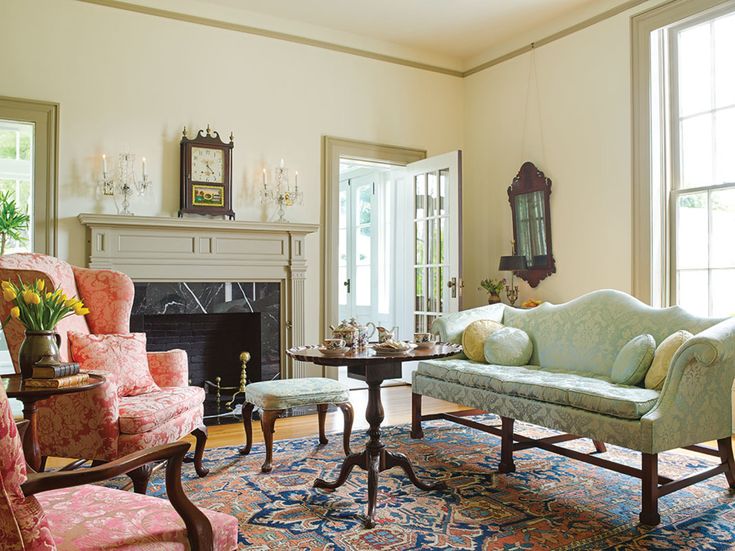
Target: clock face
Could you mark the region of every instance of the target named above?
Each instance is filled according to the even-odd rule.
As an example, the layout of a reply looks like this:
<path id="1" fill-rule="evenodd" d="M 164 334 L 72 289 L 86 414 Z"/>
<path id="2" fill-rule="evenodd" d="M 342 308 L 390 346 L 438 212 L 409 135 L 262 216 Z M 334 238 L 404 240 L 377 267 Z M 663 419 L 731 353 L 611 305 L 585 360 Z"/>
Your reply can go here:
<path id="1" fill-rule="evenodd" d="M 191 177 L 192 181 L 203 182 L 224 183 L 224 150 L 216 148 L 192 147 L 191 152 Z"/>

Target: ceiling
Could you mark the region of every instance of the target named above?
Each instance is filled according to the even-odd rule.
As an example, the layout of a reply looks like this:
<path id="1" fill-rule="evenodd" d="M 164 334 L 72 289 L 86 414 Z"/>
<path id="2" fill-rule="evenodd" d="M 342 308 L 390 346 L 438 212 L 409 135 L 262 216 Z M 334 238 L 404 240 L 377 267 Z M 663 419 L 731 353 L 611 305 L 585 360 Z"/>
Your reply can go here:
<path id="1" fill-rule="evenodd" d="M 382 41 L 466 60 L 511 39 L 517 34 L 578 11 L 586 11 L 597 8 L 599 13 L 610 6 L 610 0 L 364 0 L 360 2 L 340 0 L 201 0 L 206 3 L 309 24 L 332 30 L 350 33 Z"/>

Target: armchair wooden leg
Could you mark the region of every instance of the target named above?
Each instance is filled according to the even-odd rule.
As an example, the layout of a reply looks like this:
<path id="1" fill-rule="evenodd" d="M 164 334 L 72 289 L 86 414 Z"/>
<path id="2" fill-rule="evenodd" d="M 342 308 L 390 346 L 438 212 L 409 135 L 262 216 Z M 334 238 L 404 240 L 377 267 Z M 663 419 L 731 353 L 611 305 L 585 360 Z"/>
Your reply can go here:
<path id="1" fill-rule="evenodd" d="M 660 516 L 658 512 L 658 467 L 657 454 L 652 454 L 642 453 L 642 509 L 639 518 L 640 522 L 645 525 L 654 526 L 660 524 Z"/>
<path id="2" fill-rule="evenodd" d="M 37 472 L 41 473 L 45 471 L 46 465 L 47 460 L 48 456 L 41 456 L 38 470 Z"/>
<path id="3" fill-rule="evenodd" d="M 593 440 L 594 448 L 595 446 L 596 453 L 605 453 L 607 450 L 605 443 L 601 441 L 597 440 Z"/>
<path id="4" fill-rule="evenodd" d="M 261 417 L 261 425 L 265 443 L 266 458 L 261 468 L 261 471 L 266 473 L 272 471 L 273 437 L 275 422 L 284 410 L 263 410 Z"/>
<path id="5" fill-rule="evenodd" d="M 350 443 L 351 434 L 354 417 L 354 413 L 353 408 L 350 402 L 338 403 L 337 405 L 342 411 L 344 419 L 343 442 L 343 446 L 346 457 L 351 454 Z"/>
<path id="6" fill-rule="evenodd" d="M 725 474 L 729 487 L 735 490 L 735 458 L 733 455 L 732 442 L 730 437 L 726 437 L 718 440 L 717 441 L 721 462 L 728 465 L 728 467 L 724 474 Z"/>
<path id="7" fill-rule="evenodd" d="M 317 404 L 318 419 L 319 429 L 319 439 L 320 445 L 325 445 L 329 442 L 325 434 L 325 424 L 326 416 L 328 409 L 328 404 Z"/>
<path id="8" fill-rule="evenodd" d="M 250 403 L 244 403 L 242 410 L 243 422 L 246 438 L 246 442 L 244 447 L 240 448 L 240 454 L 244 455 L 248 455 L 251 450 L 253 437 L 252 436 L 252 413 L 255 405 Z"/>
<path id="9" fill-rule="evenodd" d="M 128 476 L 132 481 L 135 494 L 136 493 L 145 495 L 147 491 L 147 487 L 153 470 L 153 463 L 148 463 L 129 472 Z"/>
<path id="10" fill-rule="evenodd" d="M 501 417 L 501 460 L 498 469 L 500 473 L 510 473 L 515 472 L 515 467 L 512 454 L 513 454 L 513 433 L 514 419 L 505 417 Z"/>
<path id="11" fill-rule="evenodd" d="M 412 393 L 412 426 L 410 436 L 413 439 L 422 439 L 424 435 L 421 424 L 422 412 L 422 394 Z"/>
<path id="12" fill-rule="evenodd" d="M 196 473 L 200 477 L 204 477 L 209 473 L 209 469 L 205 468 L 202 462 L 207 439 L 208 437 L 208 430 L 206 426 L 202 425 L 194 430 L 192 434 L 196 439 L 196 444 L 194 458 L 194 465 Z"/>

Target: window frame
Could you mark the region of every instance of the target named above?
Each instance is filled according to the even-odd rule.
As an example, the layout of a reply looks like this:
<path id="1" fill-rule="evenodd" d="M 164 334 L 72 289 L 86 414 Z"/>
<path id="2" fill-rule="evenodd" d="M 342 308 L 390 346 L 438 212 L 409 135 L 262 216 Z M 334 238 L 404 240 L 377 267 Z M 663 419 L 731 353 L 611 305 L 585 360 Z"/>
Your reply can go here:
<path id="1" fill-rule="evenodd" d="M 632 294 L 644 302 L 659 307 L 669 306 L 674 303 L 676 291 L 672 278 L 676 242 L 671 240 L 675 229 L 675 214 L 672 210 L 672 171 L 675 166 L 670 138 L 673 112 L 670 98 L 666 91 L 658 113 L 654 113 L 654 90 L 671 77 L 671 68 L 667 66 L 658 83 L 653 82 L 651 76 L 652 36 L 655 31 L 670 27 L 689 26 L 731 11 L 735 8 L 735 0 L 676 0 L 633 16 L 631 20 L 632 140 L 632 279 L 631 284 Z M 661 154 L 654 157 L 652 144 L 657 138 L 661 145 Z M 659 135 L 654 137 L 653 116 L 660 117 Z M 669 40 L 663 40 L 664 44 L 659 44 L 659 55 L 665 55 Z M 654 169 L 660 173 L 660 187 L 655 189 Z M 669 86 L 665 84 L 663 90 L 668 90 Z M 674 56 L 667 56 L 670 61 Z"/>

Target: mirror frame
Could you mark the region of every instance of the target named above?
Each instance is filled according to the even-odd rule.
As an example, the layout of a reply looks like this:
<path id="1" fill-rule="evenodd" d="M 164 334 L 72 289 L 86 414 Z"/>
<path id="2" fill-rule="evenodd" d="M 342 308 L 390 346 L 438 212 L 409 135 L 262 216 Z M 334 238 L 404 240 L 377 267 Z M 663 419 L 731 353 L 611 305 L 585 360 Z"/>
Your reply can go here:
<path id="1" fill-rule="evenodd" d="M 546 265 L 514 272 L 516 276 L 526 281 L 533 289 L 544 279 L 557 271 L 552 251 L 551 223 L 550 218 L 550 198 L 552 182 L 531 162 L 527 160 L 521 167 L 507 191 L 512 213 L 514 247 L 513 254 L 516 254 L 517 233 L 516 226 L 515 198 L 520 195 L 540 191 L 544 194 L 544 204 L 546 247 L 548 259 Z"/>

